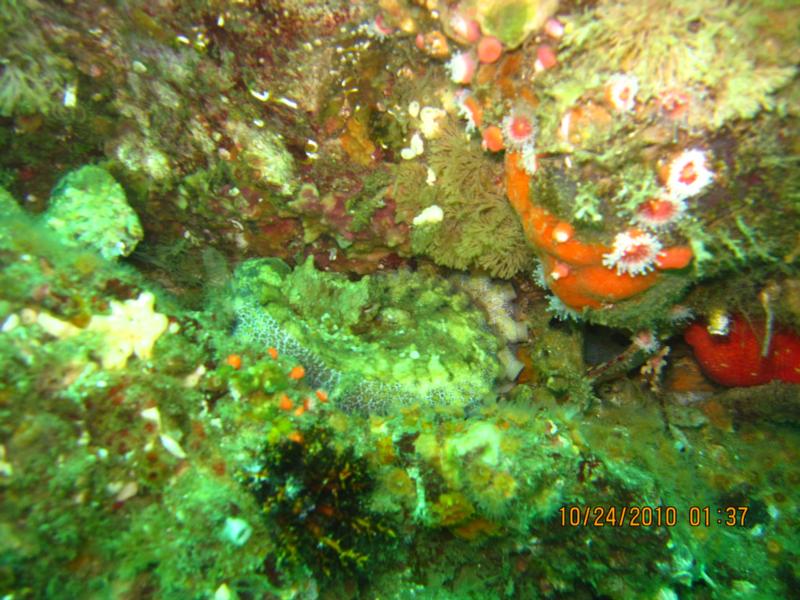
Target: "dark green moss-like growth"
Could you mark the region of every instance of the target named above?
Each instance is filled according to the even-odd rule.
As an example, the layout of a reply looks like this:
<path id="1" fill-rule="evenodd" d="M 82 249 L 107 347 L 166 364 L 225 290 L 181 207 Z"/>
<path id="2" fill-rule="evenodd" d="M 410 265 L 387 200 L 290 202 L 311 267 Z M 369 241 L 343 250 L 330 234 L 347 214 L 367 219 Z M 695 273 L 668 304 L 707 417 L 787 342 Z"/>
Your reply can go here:
<path id="1" fill-rule="evenodd" d="M 46 33 L 39 27 L 33 24 L 48 17 L 39 3 L 4 0 L 0 5 L 0 29 L 4 33 L 0 37 L 0 54 L 3 58 L 0 74 L 0 116 L 6 117 L 21 115 L 46 114 L 56 110 L 69 82 L 76 86 L 77 75 L 71 62 L 66 56 L 54 51 Z"/>
<path id="2" fill-rule="evenodd" d="M 502 165 L 489 157 L 475 140 L 465 140 L 463 132 L 451 123 L 443 131 L 441 137 L 431 142 L 429 165 L 437 179 L 434 187 L 426 183 L 426 170 L 422 165 L 402 168 L 396 187 L 399 210 L 409 221 L 426 207 L 437 204 L 445 215 L 441 222 L 412 227 L 412 247 L 415 253 L 427 255 L 438 264 L 461 270 L 472 268 L 482 269 L 494 277 L 509 278 L 532 265 L 532 254 L 516 216 L 506 200 L 502 187 Z"/>
<path id="3" fill-rule="evenodd" d="M 719 139 L 716 144 L 722 155 L 728 155 L 726 177 L 719 182 L 722 188 L 699 202 L 695 218 L 679 224 L 679 230 L 695 247 L 697 272 L 709 277 L 735 272 L 745 268 L 754 268 L 754 278 L 761 280 L 778 271 L 789 272 L 797 262 L 797 224 L 800 219 L 800 173 L 797 156 L 792 154 L 792 139 L 796 139 L 800 128 L 797 119 L 764 115 L 756 120 L 752 127 L 737 127 L 732 134 Z"/>
<path id="4" fill-rule="evenodd" d="M 288 441 L 272 446 L 267 444 L 260 459 L 258 473 L 243 473 L 244 480 L 272 527 L 276 528 L 278 539 L 277 566 L 307 564 L 321 577 L 338 579 L 346 574 L 363 573 L 375 568 L 378 561 L 388 559 L 394 531 L 366 510 L 366 502 L 374 487 L 365 462 L 354 455 L 352 449 L 338 450 L 333 443 L 331 432 L 320 429 L 305 431 L 306 444 Z"/>

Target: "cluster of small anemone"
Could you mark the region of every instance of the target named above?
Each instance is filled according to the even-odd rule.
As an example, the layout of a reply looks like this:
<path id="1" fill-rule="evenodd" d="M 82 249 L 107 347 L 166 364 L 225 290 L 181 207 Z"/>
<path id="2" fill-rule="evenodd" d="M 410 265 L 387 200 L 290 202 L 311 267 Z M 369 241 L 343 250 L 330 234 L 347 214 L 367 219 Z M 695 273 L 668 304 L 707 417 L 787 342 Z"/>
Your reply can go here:
<path id="1" fill-rule="evenodd" d="M 681 151 L 668 163 L 665 175 L 665 185 L 659 197 L 648 199 L 637 208 L 632 219 L 635 228 L 617 234 L 614 240 L 612 250 L 603 257 L 603 263 L 606 267 L 616 269 L 618 274 L 641 275 L 653 271 L 663 246 L 654 232 L 666 229 L 678 222 L 687 212 L 687 200 L 700 194 L 713 182 L 714 176 L 708 165 L 708 158 L 705 151 L 695 148 Z"/>
<path id="2" fill-rule="evenodd" d="M 656 234 L 676 224 L 688 212 L 687 200 L 702 193 L 714 180 L 706 151 L 698 148 L 690 148 L 682 151 L 670 160 L 662 177 L 663 187 L 659 194 L 641 203 L 634 211 L 629 229 L 616 234 L 611 250 L 603 256 L 602 264 L 620 275 L 634 276 L 645 275 L 655 269 L 664 248 Z M 538 169 L 536 141 L 536 117 L 533 107 L 523 100 L 516 100 L 500 123 L 483 127 L 482 106 L 466 86 L 455 93 L 456 105 L 460 115 L 465 119 L 467 132 L 481 131 L 483 149 L 491 152 L 514 151 L 519 155 L 521 166 L 528 175 L 534 175 Z M 604 87 L 605 99 L 609 107 L 617 113 L 633 113 L 636 108 L 636 97 L 639 91 L 639 83 L 636 77 L 627 73 L 616 73 L 609 77 Z M 469 86 L 481 62 L 494 62 L 499 56 L 502 48 L 488 60 L 482 55 L 480 41 L 477 46 L 455 54 L 446 66 L 452 80 L 459 85 Z M 482 38 L 475 22 L 450 23 L 462 39 L 471 45 Z M 550 68 L 557 64 L 555 52 L 545 44 L 537 50 L 537 71 Z M 559 39 L 564 31 L 557 19 L 549 19 L 548 25 L 552 31 L 544 30 L 550 38 Z M 686 106 L 682 99 L 679 106 Z"/>
<path id="3" fill-rule="evenodd" d="M 528 174 L 533 175 L 538 167 L 535 142 L 536 134 L 536 120 L 533 107 L 521 100 L 513 105 L 501 122 L 483 127 L 481 105 L 467 87 L 459 89 L 455 96 L 457 110 L 467 123 L 466 127 L 467 133 L 480 132 L 484 149 L 490 152 L 499 152 L 506 149 L 518 151 L 522 158 L 522 165 Z M 449 26 L 458 41 L 469 46 L 466 50 L 455 53 L 445 66 L 453 82 L 462 86 L 470 86 L 480 65 L 494 63 L 500 58 L 504 50 L 502 43 L 495 37 L 482 35 L 478 23 L 455 10 L 451 15 Z M 553 46 L 548 43 L 542 43 L 537 47 L 534 69 L 537 73 L 553 68 L 559 63 Z M 549 18 L 543 28 L 545 35 L 552 40 L 559 40 L 564 34 L 564 26 L 557 18 Z"/>

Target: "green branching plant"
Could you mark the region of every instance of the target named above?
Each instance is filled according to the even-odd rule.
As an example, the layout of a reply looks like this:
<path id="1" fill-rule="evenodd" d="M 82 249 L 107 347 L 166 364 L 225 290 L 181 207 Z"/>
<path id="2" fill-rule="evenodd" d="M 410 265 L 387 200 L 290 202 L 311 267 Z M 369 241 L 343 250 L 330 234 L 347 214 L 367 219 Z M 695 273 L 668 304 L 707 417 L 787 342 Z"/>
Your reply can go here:
<path id="1" fill-rule="evenodd" d="M 429 164 L 437 178 L 434 187 L 425 183 L 424 169 L 403 168 L 398 177 L 398 203 L 401 214 L 410 213 L 416 214 L 425 207 L 436 204 L 442 208 L 445 217 L 442 222 L 412 228 L 412 246 L 415 253 L 429 255 L 437 264 L 461 270 L 478 267 L 495 277 L 509 278 L 531 265 L 532 253 L 517 217 L 506 200 L 502 188 L 496 183 L 499 179 L 498 165 L 488 158 L 476 141 L 464 141 L 463 133 L 455 126 L 447 126 L 440 138 L 432 143 Z M 416 175 L 416 185 L 411 182 Z"/>
<path id="2" fill-rule="evenodd" d="M 415 251 L 430 256 L 438 264 L 456 269 L 480 268 L 494 277 L 509 278 L 530 265 L 532 253 L 516 215 L 508 204 L 502 189 L 497 184 L 497 165 L 489 159 L 476 142 L 465 142 L 461 131 L 450 126 L 432 145 L 430 166 L 437 175 L 435 201 L 444 211 L 444 221 L 412 230 L 412 243 Z"/>

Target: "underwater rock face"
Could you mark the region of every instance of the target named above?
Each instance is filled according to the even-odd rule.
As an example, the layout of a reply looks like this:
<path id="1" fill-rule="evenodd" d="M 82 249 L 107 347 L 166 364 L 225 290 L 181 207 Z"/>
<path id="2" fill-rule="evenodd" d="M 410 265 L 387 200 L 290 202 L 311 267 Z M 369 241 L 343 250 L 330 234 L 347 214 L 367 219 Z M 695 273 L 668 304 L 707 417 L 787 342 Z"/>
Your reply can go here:
<path id="1" fill-rule="evenodd" d="M 482 313 L 470 305 L 468 298 L 446 282 L 421 273 L 405 271 L 384 275 L 366 276 L 357 282 L 351 282 L 343 275 L 316 271 L 310 258 L 293 272 L 284 262 L 274 259 L 250 260 L 240 266 L 234 279 L 234 305 L 237 319 L 236 336 L 265 351 L 269 346 L 300 361 L 307 370 L 309 381 L 330 391 L 332 398 L 348 406 L 382 411 L 390 407 L 417 402 L 428 404 L 462 406 L 491 396 L 500 370 L 497 354 L 499 341 L 490 333 Z"/>
<path id="2" fill-rule="evenodd" d="M 800 427 L 800 93 L 798 0 L 240 0 L 236 2 L 65 2 L 25 0 L 0 3 L 0 599 L 463 600 L 692 600 L 792 598 L 800 580 Z"/>

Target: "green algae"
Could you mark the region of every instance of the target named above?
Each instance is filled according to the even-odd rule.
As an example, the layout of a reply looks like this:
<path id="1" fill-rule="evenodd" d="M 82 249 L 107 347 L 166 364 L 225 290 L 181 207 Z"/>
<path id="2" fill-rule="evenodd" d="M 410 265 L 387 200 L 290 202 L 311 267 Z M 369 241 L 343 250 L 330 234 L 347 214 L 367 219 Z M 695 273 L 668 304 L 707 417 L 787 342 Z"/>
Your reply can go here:
<path id="1" fill-rule="evenodd" d="M 554 14 L 558 6 L 558 0 L 493 0 L 475 3 L 478 10 L 478 19 L 485 34 L 495 36 L 506 46 L 513 49 L 521 45 L 531 33 L 540 29 L 547 19 Z"/>
<path id="2" fill-rule="evenodd" d="M 713 93 L 714 102 L 709 111 L 697 111 L 696 118 L 707 118 L 706 122 L 695 124 L 717 129 L 732 119 L 750 119 L 760 111 L 776 109 L 777 105 L 774 94 L 794 77 L 795 69 L 784 51 L 778 52 L 757 42 L 766 31 L 775 36 L 776 45 L 786 41 L 781 26 L 781 12 L 760 15 L 748 2 L 732 2 L 721 8 L 714 3 L 688 2 L 671 3 L 671 10 L 661 13 L 658 1 L 645 8 L 640 2 L 602 2 L 593 10 L 587 11 L 568 25 L 566 39 L 573 52 L 578 48 L 588 56 L 596 53 L 603 56 L 602 65 L 606 72 L 622 71 L 634 74 L 640 82 L 643 100 L 670 90 L 688 91 L 704 87 Z M 619 31 L 636 31 L 635 35 L 618 35 Z"/>
<path id="3" fill-rule="evenodd" d="M 53 50 L 47 40 L 48 36 L 40 29 L 27 27 L 32 19 L 41 17 L 42 7 L 37 4 L 8 0 L 0 4 L 0 27 L 4 31 L 0 41 L 0 53 L 3 57 L 3 69 L 0 75 L 0 115 L 4 117 L 23 115 L 47 114 L 58 109 L 69 84 L 75 85 L 76 75 L 73 64 L 65 55 Z"/>
<path id="4" fill-rule="evenodd" d="M 694 248 L 695 265 L 631 300 L 552 325 L 544 296 L 527 281 L 532 253 L 502 192 L 502 162 L 449 130 L 413 163 L 393 158 L 402 143 L 397 112 L 413 99 L 432 104 L 449 93 L 440 63 L 418 53 L 407 30 L 378 40 L 364 33 L 372 8 L 333 1 L 313 6 L 296 0 L 278 3 L 220 3 L 103 10 L 88 19 L 80 3 L 43 4 L 50 12 L 24 24 L 67 52 L 81 73 L 75 114 L 59 106 L 69 69 L 43 74 L 59 83 L 42 91 L 41 106 L 15 104 L 3 125 L 3 180 L 21 201 L 0 193 L 0 595 L 18 598 L 351 598 L 499 600 L 503 598 L 780 598 L 796 589 L 798 452 L 796 386 L 781 383 L 724 391 L 691 379 L 693 366 L 671 311 L 685 301 L 700 315 L 719 307 L 798 323 L 796 113 L 791 2 L 676 4 L 675 15 L 644 10 L 633 2 L 562 3 L 567 31 L 563 43 L 536 33 L 523 45 L 520 78 L 539 95 L 539 143 L 545 156 L 534 182 L 535 197 L 591 240 L 608 242 L 656 188 L 656 170 L 675 149 L 701 146 L 713 161 L 714 186 L 691 202 L 691 216 L 659 235 Z M 105 153 L 149 234 L 128 259 L 98 254 L 121 234 L 104 218 L 100 245 L 72 246 L 39 215 L 57 171 L 29 169 L 28 165 L 83 165 Z M 612 70 L 661 69 L 687 49 L 651 38 L 652 57 L 630 49 L 642 39 L 621 34 L 632 22 L 646 35 L 701 40 L 697 56 L 714 60 L 677 73 L 698 100 L 688 118 L 664 123 L 653 73 L 641 73 L 637 109 L 588 130 L 575 148 L 556 133 L 565 110 L 601 101 L 602 87 Z M 152 288 L 171 325 L 147 361 L 134 357 L 118 370 L 103 369 L 101 341 L 86 334 L 57 340 L 36 322 L 44 312 L 84 329 L 91 317 Z M 529 328 L 511 337 L 460 293 L 448 268 L 508 278 L 517 300 L 493 309 Z M 613 354 L 603 341 L 610 364 L 587 365 L 586 321 L 608 324 L 617 337 L 648 328 L 670 354 Z M 341 149 L 341 121 L 359 103 L 379 159 L 356 170 Z M 344 215 L 280 214 L 301 185 L 340 202 Z M 376 94 L 362 94 L 337 76 L 368 68 L 326 61 L 347 45 L 346 60 L 364 46 L 383 71 L 358 78 Z M 638 526 L 613 521 L 610 507 L 675 508 L 675 525 Z M 384 15 L 393 28 L 409 21 L 423 33 L 442 25 L 416 3 L 398 2 Z M 487 96 L 487 122 L 500 120 L 518 88 L 485 80 L 472 89 Z M 690 513 L 703 508 L 747 507 L 745 522 L 690 524 Z M 517 382 L 501 381 L 497 353 L 513 340 L 524 369 Z M 559 68 L 533 74 L 533 55 L 538 43 L 557 45 Z M 389 220 L 396 204 L 401 227 L 381 231 L 389 240 L 364 240 L 376 215 Z M 413 216 L 437 202 L 447 221 L 414 231 Z M 42 59 L 29 42 L 25 61 L 4 51 L 3 76 Z M 587 525 L 568 516 L 600 507 L 606 519 Z M 273 220 L 302 221 L 290 243 Z M 313 131 L 320 159 L 298 159 Z M 361 262 L 336 259 L 336 248 L 363 250 Z M 112 106 L 114 126 L 86 125 Z M 293 268 L 270 255 L 316 257 Z M 337 95 L 326 115 L 315 114 L 315 100 Z M 132 268 L 159 263 L 149 280 Z M 18 11 L 24 3 L 7 2 L 0 11 Z M 229 265 L 241 263 L 230 288 Z M 632 68 L 619 52 L 642 60 Z M 55 147 L 70 145 L 69 161 Z M 129 16 L 133 31 L 118 31 Z M 270 90 L 268 103 L 252 96 Z"/>
<path id="5" fill-rule="evenodd" d="M 295 358 L 304 365 L 312 381 L 327 388 L 341 403 L 371 410 L 384 410 L 417 401 L 433 404 L 462 406 L 491 396 L 500 368 L 496 356 L 498 341 L 489 333 L 481 313 L 470 306 L 468 298 L 444 282 L 420 272 L 401 271 L 394 274 L 367 276 L 354 283 L 341 275 L 316 271 L 311 258 L 292 272 L 283 262 L 268 259 L 242 263 L 234 277 L 233 292 L 238 335 L 243 342 L 262 348 L 272 347 Z"/>
<path id="6" fill-rule="evenodd" d="M 499 165 L 488 157 L 476 141 L 464 142 L 463 135 L 451 122 L 443 128 L 441 136 L 432 141 L 428 165 L 436 177 L 436 185 L 428 185 L 425 165 L 414 163 L 399 166 L 394 189 L 402 222 L 412 223 L 414 217 L 427 207 L 434 205 L 441 207 L 444 216 L 442 222 L 411 226 L 411 247 L 415 254 L 428 256 L 438 264 L 460 270 L 481 269 L 493 277 L 508 279 L 530 267 L 534 259 L 517 218 L 496 182 L 499 178 Z"/>
<path id="7" fill-rule="evenodd" d="M 57 184 L 52 193 L 47 211 L 43 217 L 46 224 L 57 232 L 66 243 L 94 249 L 106 259 L 130 255 L 144 235 L 137 215 L 127 203 L 124 190 L 106 170 L 95 166 L 86 166 L 64 176 Z"/>

